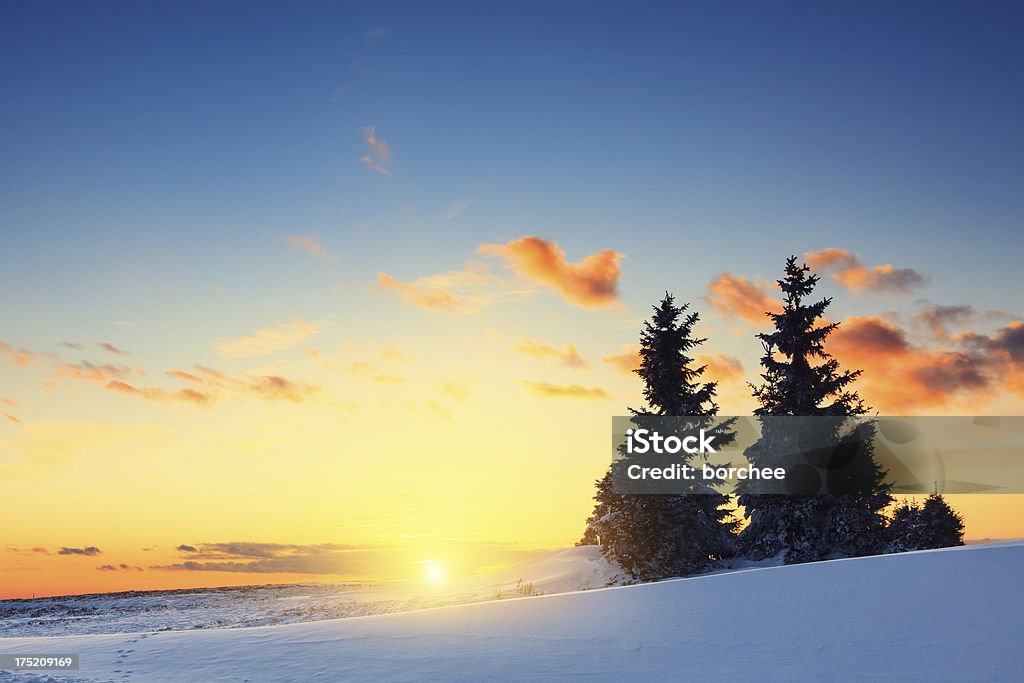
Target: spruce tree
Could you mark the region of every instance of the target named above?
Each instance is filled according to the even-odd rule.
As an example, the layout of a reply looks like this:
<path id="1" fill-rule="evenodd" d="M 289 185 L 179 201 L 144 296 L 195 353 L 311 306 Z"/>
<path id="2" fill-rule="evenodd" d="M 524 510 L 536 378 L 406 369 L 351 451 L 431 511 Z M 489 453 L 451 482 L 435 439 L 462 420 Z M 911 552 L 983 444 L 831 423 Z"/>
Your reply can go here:
<path id="1" fill-rule="evenodd" d="M 777 282 L 783 293 L 783 312 L 769 314 L 774 330 L 756 335 L 763 345 L 761 385 L 752 387 L 762 428 L 762 438 L 743 453 L 754 467 L 787 467 L 787 480 L 776 484 L 783 493 L 751 493 L 751 481 L 739 483 L 739 501 L 750 524 L 739 534 L 739 551 L 753 560 L 784 554 L 787 563 L 882 552 L 884 545 L 884 518 L 881 513 L 891 500 L 884 472 L 873 459 L 874 423 L 862 419 L 851 427 L 849 418 L 864 415 L 868 410 L 851 385 L 861 373 L 842 369 L 824 348 L 827 338 L 839 325 L 821 320 L 832 299 L 807 302 L 819 278 L 793 256 L 786 260 L 785 276 Z M 773 419 L 786 416 L 803 416 L 814 420 Z"/>
<path id="2" fill-rule="evenodd" d="M 950 507 L 941 494 L 932 493 L 921 507 L 909 501 L 896 508 L 889 523 L 890 544 L 888 548 L 888 552 L 899 552 L 959 546 L 963 545 L 964 527 L 963 518 Z"/>
<path id="3" fill-rule="evenodd" d="M 596 484 L 595 507 L 582 541 L 598 541 L 605 555 L 617 561 L 634 579 L 647 580 L 698 573 L 707 570 L 713 562 L 732 553 L 736 523 L 724 508 L 729 498 L 703 486 L 694 493 L 652 494 L 621 494 L 614 491 L 612 473 L 610 469 Z M 641 331 L 640 367 L 635 371 L 642 379 L 647 407 L 643 410 L 629 409 L 635 425 L 653 424 L 663 417 L 697 417 L 701 424 L 712 424 L 718 408 L 714 401 L 716 382 L 700 382 L 706 366 L 698 367 L 689 353 L 707 340 L 692 337 L 692 329 L 699 319 L 698 313 L 686 313 L 689 305 L 676 306 L 672 295 L 667 293 Z M 718 425 L 718 443 L 727 444 L 736 437 Z"/>

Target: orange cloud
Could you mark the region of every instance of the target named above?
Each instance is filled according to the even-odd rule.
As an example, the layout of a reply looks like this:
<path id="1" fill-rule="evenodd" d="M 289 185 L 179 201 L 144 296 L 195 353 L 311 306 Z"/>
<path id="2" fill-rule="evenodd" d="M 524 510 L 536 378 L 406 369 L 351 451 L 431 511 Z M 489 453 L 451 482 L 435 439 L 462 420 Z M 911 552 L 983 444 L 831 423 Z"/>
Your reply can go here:
<path id="1" fill-rule="evenodd" d="M 361 162 L 371 170 L 386 176 L 391 177 L 391 149 L 387 142 L 377 136 L 375 126 L 369 126 L 363 129 L 365 142 L 368 146 L 369 150 L 367 154 L 361 157 Z"/>
<path id="2" fill-rule="evenodd" d="M 946 407 L 960 399 L 972 398 L 976 400 L 993 398 L 1001 382 L 1000 372 L 986 355 L 959 349 L 932 349 L 911 343 L 905 330 L 894 322 L 880 317 L 848 317 L 829 338 L 828 350 L 846 367 L 864 370 L 857 386 L 865 400 L 880 411 L 895 414 L 930 408 Z"/>
<path id="3" fill-rule="evenodd" d="M 561 349 L 530 339 L 524 339 L 516 349 L 518 352 L 538 358 L 548 358 L 555 359 L 558 363 L 567 367 L 583 369 L 589 367 L 589 363 L 581 357 L 576 347 L 570 343 L 566 343 Z"/>
<path id="4" fill-rule="evenodd" d="M 133 369 L 123 365 L 101 364 L 97 365 L 87 361 L 81 361 L 76 364 L 57 361 L 54 365 L 55 374 L 59 377 L 104 383 L 114 379 L 126 379 L 133 375 Z"/>
<path id="5" fill-rule="evenodd" d="M 602 360 L 615 369 L 627 373 L 634 373 L 641 365 L 640 344 L 629 344 L 621 347 L 621 352 L 617 354 L 602 356 Z"/>
<path id="6" fill-rule="evenodd" d="M 524 278 L 538 282 L 558 292 L 569 303 L 586 308 L 599 308 L 613 306 L 619 302 L 617 288 L 621 273 L 619 263 L 624 255 L 609 249 L 592 254 L 575 264 L 568 262 L 564 252 L 556 243 L 534 236 L 526 236 L 503 244 L 483 244 L 477 249 L 481 253 L 494 254 L 507 260 L 515 273 Z"/>
<path id="7" fill-rule="evenodd" d="M 167 376 L 174 378 L 196 383 L 201 383 L 203 380 L 194 374 L 179 370 L 172 370 L 167 372 Z"/>
<path id="8" fill-rule="evenodd" d="M 813 252 L 806 252 L 804 258 L 807 265 L 815 271 L 840 270 L 861 266 L 862 264 L 859 257 L 855 254 L 846 250 L 835 248 L 828 248 Z"/>
<path id="9" fill-rule="evenodd" d="M 213 401 L 211 395 L 191 389 L 184 389 L 176 391 L 168 391 L 159 387 L 137 387 L 119 380 L 114 380 L 106 384 L 106 388 L 111 391 L 122 394 L 159 402 L 182 401 L 200 405 L 206 405 Z"/>
<path id="10" fill-rule="evenodd" d="M 213 388 L 224 389 L 238 394 L 252 396 L 266 400 L 285 400 L 297 403 L 302 402 L 320 390 L 319 385 L 293 380 L 277 375 L 232 376 L 210 366 L 195 365 L 196 369 L 206 385 Z"/>
<path id="11" fill-rule="evenodd" d="M 0 353 L 6 354 L 11 362 L 20 367 L 27 367 L 40 361 L 43 357 L 37 353 L 20 347 L 16 347 L 4 341 L 0 340 Z"/>
<path id="12" fill-rule="evenodd" d="M 536 382 L 524 380 L 523 384 L 535 395 L 546 398 L 567 398 L 590 399 L 608 399 L 612 397 L 604 390 L 596 387 L 584 387 L 578 384 L 566 385 L 560 385 L 543 382 Z"/>
<path id="13" fill-rule="evenodd" d="M 701 376 L 701 380 L 719 382 L 742 381 L 744 377 L 743 367 L 739 359 L 725 354 L 718 353 L 707 355 L 699 354 L 694 357 L 697 365 L 706 367 L 705 373 Z"/>
<path id="14" fill-rule="evenodd" d="M 17 424 L 22 424 L 22 421 L 15 416 L 7 412 L 0 412 L 5 418 Z"/>
<path id="15" fill-rule="evenodd" d="M 868 267 L 858 255 L 843 249 L 828 248 L 815 252 L 807 252 L 804 256 L 806 262 L 812 269 L 824 272 L 835 271 L 832 278 L 851 292 L 867 291 L 880 292 L 898 292 L 905 293 L 924 284 L 927 278 L 911 268 L 895 268 L 889 264 Z"/>
<path id="16" fill-rule="evenodd" d="M 708 302 L 723 314 L 739 318 L 759 327 L 766 326 L 771 322 L 768 313 L 778 313 L 782 311 L 782 304 L 771 296 L 765 288 L 750 281 L 745 277 L 726 272 L 718 275 L 708 285 Z"/>

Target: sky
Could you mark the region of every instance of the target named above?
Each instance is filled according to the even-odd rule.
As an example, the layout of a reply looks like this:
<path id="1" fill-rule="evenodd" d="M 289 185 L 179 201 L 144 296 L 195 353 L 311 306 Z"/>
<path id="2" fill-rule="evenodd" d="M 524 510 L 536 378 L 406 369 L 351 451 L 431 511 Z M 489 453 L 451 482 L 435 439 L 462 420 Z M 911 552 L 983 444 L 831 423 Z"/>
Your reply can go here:
<path id="1" fill-rule="evenodd" d="M 828 347 L 845 366 L 865 370 L 857 390 L 880 414 L 1021 414 L 1024 404 L 1024 308 L 1019 301 L 1024 168 L 1023 9 L 1016 3 L 615 3 L 15 2 L 0 7 L 0 288 L 0 517 L 0 597 L 266 582 L 417 577 L 439 564 L 455 575 L 505 565 L 577 541 L 592 505 L 593 481 L 607 468 L 609 417 L 642 405 L 639 381 L 631 375 L 640 325 L 666 290 L 700 313 L 701 354 L 724 414 L 749 414 L 766 312 L 774 309 L 785 257 L 797 254 L 819 273 L 830 320 L 842 323 Z M 955 497 L 972 539 L 1024 537 L 1024 500 L 1008 494 Z"/>

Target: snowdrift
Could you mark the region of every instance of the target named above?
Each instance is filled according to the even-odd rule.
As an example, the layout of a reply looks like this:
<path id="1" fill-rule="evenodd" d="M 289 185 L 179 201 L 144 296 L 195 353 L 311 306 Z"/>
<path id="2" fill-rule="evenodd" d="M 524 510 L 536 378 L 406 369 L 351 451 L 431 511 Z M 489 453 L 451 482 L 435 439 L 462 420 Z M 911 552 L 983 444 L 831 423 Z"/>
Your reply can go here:
<path id="1" fill-rule="evenodd" d="M 0 640 L 0 653 L 81 653 L 81 670 L 73 677 L 0 674 L 0 680 L 276 681 L 411 680 L 615 680 L 837 679 L 1024 680 L 1024 653 L 1019 642 L 1024 619 L 1024 543 L 969 547 L 742 571 L 655 583 L 310 623 L 238 629 Z"/>

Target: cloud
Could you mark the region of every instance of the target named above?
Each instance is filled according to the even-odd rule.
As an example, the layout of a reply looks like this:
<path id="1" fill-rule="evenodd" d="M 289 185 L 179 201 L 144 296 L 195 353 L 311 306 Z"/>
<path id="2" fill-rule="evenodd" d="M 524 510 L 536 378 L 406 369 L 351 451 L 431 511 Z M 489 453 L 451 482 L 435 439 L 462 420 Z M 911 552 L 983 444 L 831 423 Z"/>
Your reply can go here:
<path id="1" fill-rule="evenodd" d="M 185 371 L 177 370 L 171 370 L 166 373 L 169 377 L 186 381 L 197 383 L 202 383 L 202 379 L 196 375 Z"/>
<path id="2" fill-rule="evenodd" d="M 535 395 L 545 398 L 567 398 L 590 399 L 608 399 L 612 397 L 604 390 L 596 387 L 586 387 L 576 384 L 562 385 L 524 380 L 523 384 Z"/>
<path id="3" fill-rule="evenodd" d="M 455 200 L 441 213 L 441 217 L 445 220 L 452 220 L 460 216 L 472 206 L 472 200 L 465 198 L 460 198 Z"/>
<path id="4" fill-rule="evenodd" d="M 142 567 L 127 565 L 129 564 L 121 563 L 116 566 L 108 564 L 99 566 L 95 569 L 99 571 L 144 571 Z"/>
<path id="5" fill-rule="evenodd" d="M 244 358 L 265 356 L 280 351 L 292 348 L 317 334 L 327 326 L 327 322 L 319 321 L 308 323 L 299 320 L 289 323 L 285 323 L 259 330 L 252 336 L 231 340 L 226 340 L 215 343 L 214 347 L 221 356 L 236 358 Z"/>
<path id="6" fill-rule="evenodd" d="M 88 361 L 82 361 L 74 364 L 55 360 L 54 365 L 55 374 L 59 377 L 104 383 L 114 380 L 122 380 L 132 377 L 135 373 L 134 369 L 125 365 L 102 364 L 95 364 Z"/>
<path id="7" fill-rule="evenodd" d="M 507 260 L 511 269 L 520 277 L 537 282 L 558 292 L 567 302 L 585 308 L 605 308 L 619 304 L 618 285 L 621 274 L 619 263 L 624 255 L 609 249 L 589 255 L 576 264 L 567 261 L 565 253 L 556 243 L 534 236 L 525 236 L 504 244 L 483 244 L 477 249 L 480 253 L 496 255 Z"/>
<path id="8" fill-rule="evenodd" d="M 14 346 L 7 342 L 0 340 L 0 352 L 6 355 L 11 363 L 20 367 L 27 367 L 36 364 L 44 359 L 44 355 L 19 347 Z"/>
<path id="9" fill-rule="evenodd" d="M 82 548 L 68 547 L 61 547 L 57 552 L 58 555 L 70 555 L 93 556 L 101 554 L 102 552 L 98 547 L 92 546 Z"/>
<path id="10" fill-rule="evenodd" d="M 183 389 L 175 391 L 169 391 L 159 387 L 140 387 L 118 380 L 112 380 L 104 386 L 108 390 L 125 395 L 138 397 L 147 400 L 165 402 L 178 401 L 192 403 L 196 405 L 207 405 L 213 401 L 213 397 L 206 393 L 192 389 Z"/>
<path id="11" fill-rule="evenodd" d="M 935 338 L 945 340 L 953 339 L 953 330 L 962 331 L 966 324 L 981 321 L 1002 321 L 1011 317 L 1005 312 L 998 310 L 982 311 L 970 305 L 954 305 L 950 306 L 936 305 L 929 305 L 914 315 L 913 319 L 915 323 L 931 333 Z"/>
<path id="12" fill-rule="evenodd" d="M 885 292 L 906 293 L 925 284 L 927 280 L 922 274 L 911 268 L 895 268 L 889 264 L 878 265 L 873 267 L 867 266 L 857 254 L 842 249 L 829 248 L 818 251 L 804 253 L 805 262 L 813 269 L 822 272 L 832 272 L 832 278 L 851 292 L 869 291 L 878 293 Z"/>
<path id="13" fill-rule="evenodd" d="M 447 395 L 459 402 L 463 401 L 470 396 L 472 392 L 469 387 L 449 380 L 442 381 L 442 391 Z"/>
<path id="14" fill-rule="evenodd" d="M 50 554 L 47 548 L 39 546 L 32 547 L 28 549 L 22 548 L 7 544 L 6 549 L 7 552 L 23 555 L 38 554 L 43 554 L 47 555 Z"/>
<path id="15" fill-rule="evenodd" d="M 198 552 L 197 548 L 193 546 L 185 544 L 182 544 L 178 546 L 177 545 L 176 550 L 183 552 L 194 553 Z"/>
<path id="16" fill-rule="evenodd" d="M 782 304 L 770 295 L 765 288 L 748 280 L 746 277 L 725 272 L 715 277 L 708 285 L 708 302 L 720 312 L 727 316 L 736 317 L 759 327 L 767 326 L 771 321 L 767 314 L 781 312 Z"/>
<path id="17" fill-rule="evenodd" d="M 291 235 L 287 237 L 287 243 L 292 247 L 306 252 L 315 256 L 323 257 L 333 261 L 333 258 L 329 252 L 318 240 L 319 238 L 315 231 L 311 231 L 306 235 Z"/>
<path id="18" fill-rule="evenodd" d="M 12 422 L 18 424 L 23 424 L 21 420 L 15 416 L 10 413 L 6 412 L 0 412 L 0 415 L 3 415 L 7 419 Z"/>
<path id="19" fill-rule="evenodd" d="M 406 382 L 406 378 L 395 374 L 379 374 L 372 377 L 373 382 L 381 384 L 400 384 Z"/>
<path id="20" fill-rule="evenodd" d="M 434 417 L 438 417 L 445 420 L 453 420 L 453 414 L 437 401 L 432 399 L 420 401 L 416 399 L 410 398 L 405 401 L 404 406 L 405 410 L 410 413 L 416 415 L 426 415 Z"/>
<path id="21" fill-rule="evenodd" d="M 230 375 L 210 366 L 195 365 L 195 368 L 202 377 L 205 384 L 216 389 L 222 389 L 267 400 L 286 400 L 297 403 L 320 391 L 319 385 L 295 380 L 276 375 Z"/>
<path id="22" fill-rule="evenodd" d="M 132 354 L 125 350 L 121 349 L 117 347 L 112 344 L 105 342 L 97 342 L 97 347 L 110 353 L 119 356 L 128 356 Z"/>
<path id="23" fill-rule="evenodd" d="M 368 168 L 373 171 L 389 177 L 392 177 L 391 166 L 391 149 L 387 142 L 377 136 L 375 126 L 369 126 L 363 129 L 364 138 L 365 142 L 369 148 L 368 153 L 361 157 L 362 163 Z"/>
<path id="24" fill-rule="evenodd" d="M 928 408 L 941 408 L 961 399 L 972 398 L 976 400 L 990 397 L 999 383 L 990 360 L 982 354 L 972 353 L 962 348 L 933 349 L 911 341 L 906 330 L 893 321 L 877 316 L 847 317 L 830 337 L 827 348 L 845 367 L 864 370 L 856 386 L 866 400 L 880 411 L 896 414 Z"/>
<path id="25" fill-rule="evenodd" d="M 695 367 L 705 366 L 705 373 L 700 377 L 701 381 L 710 381 L 721 382 L 740 381 L 744 379 L 744 373 L 742 364 L 738 358 L 720 353 L 713 354 L 698 354 L 694 356 Z M 640 367 L 642 361 L 639 344 L 628 344 L 621 347 L 621 353 L 602 356 L 602 360 L 613 368 L 621 372 L 632 374 Z"/>
<path id="26" fill-rule="evenodd" d="M 430 310 L 461 314 L 468 314 L 476 312 L 479 308 L 455 294 L 442 288 L 428 286 L 421 283 L 401 283 L 388 274 L 380 272 L 377 281 L 379 286 L 385 289 L 396 291 L 399 295 L 400 300 L 408 305 L 426 310 Z"/>
<path id="27" fill-rule="evenodd" d="M 520 290 L 510 289 L 504 281 L 493 274 L 488 263 L 470 262 L 463 269 L 422 277 L 410 283 L 400 282 L 385 272 L 378 273 L 377 285 L 385 291 L 395 292 L 404 304 L 426 310 L 465 315 L 473 314 L 499 301 L 520 299 L 527 293 Z"/>
<path id="28" fill-rule="evenodd" d="M 261 574 L 274 573 L 329 574 L 349 574 L 362 569 L 369 546 L 334 544 L 303 545 L 248 542 L 203 543 L 197 550 L 188 551 L 193 555 L 188 561 L 169 565 L 154 566 L 150 569 L 169 571 L 248 573 Z"/>
<path id="29" fill-rule="evenodd" d="M 590 367 L 588 362 L 582 358 L 574 344 L 566 343 L 561 349 L 530 339 L 525 339 L 516 348 L 517 352 L 539 358 L 549 358 L 554 359 L 561 365 L 572 368 L 582 369 Z"/>
<path id="30" fill-rule="evenodd" d="M 641 366 L 640 344 L 628 344 L 621 347 L 620 353 L 616 354 L 602 356 L 602 360 L 618 371 L 626 373 L 632 373 Z"/>
<path id="31" fill-rule="evenodd" d="M 986 336 L 973 333 L 961 336 L 961 342 L 967 345 L 984 349 L 991 352 L 1001 352 L 1006 354 L 1010 360 L 1019 363 L 1024 363 L 1024 321 L 1017 320 L 1011 322 L 991 336 Z"/>

